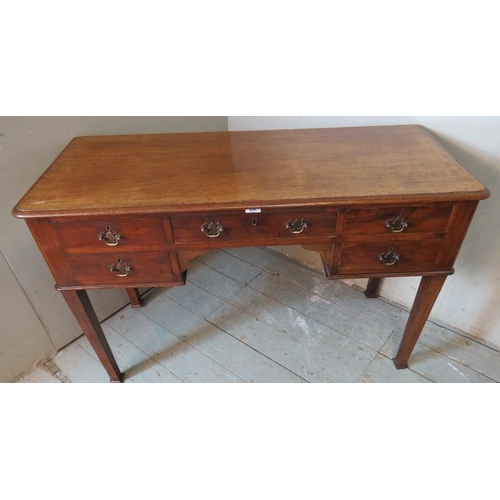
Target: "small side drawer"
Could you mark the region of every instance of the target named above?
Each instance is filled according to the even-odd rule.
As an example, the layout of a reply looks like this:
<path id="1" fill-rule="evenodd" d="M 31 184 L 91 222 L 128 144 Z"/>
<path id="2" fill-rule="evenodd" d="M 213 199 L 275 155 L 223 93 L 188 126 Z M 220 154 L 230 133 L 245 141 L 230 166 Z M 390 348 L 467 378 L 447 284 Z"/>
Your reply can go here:
<path id="1" fill-rule="evenodd" d="M 297 240 L 318 237 L 334 237 L 336 228 L 337 212 L 316 210 L 278 211 L 268 212 L 264 210 L 260 213 L 247 214 L 243 213 L 212 213 L 171 217 L 175 243 L 215 243 L 220 240 L 233 241 L 254 241 L 262 239 L 286 239 Z M 205 224 L 210 226 L 205 232 L 202 228 Z"/>
<path id="2" fill-rule="evenodd" d="M 67 259 L 72 271 L 72 275 L 80 285 L 102 285 L 115 286 L 119 285 L 167 283 L 174 281 L 172 269 L 168 252 L 149 252 L 128 254 L 124 252 L 119 254 L 116 250 L 114 254 L 68 255 Z"/>
<path id="3" fill-rule="evenodd" d="M 69 254 L 92 253 L 100 253 L 122 251 L 126 252 L 135 251 L 151 251 L 160 250 L 166 247 L 166 243 L 161 218 L 134 218 L 132 219 L 104 219 L 87 221 L 63 222 L 54 222 L 53 224 L 65 253 Z"/>
<path id="4" fill-rule="evenodd" d="M 398 240 L 386 242 L 346 243 L 342 244 L 339 274 L 386 273 L 391 273 L 433 270 L 437 256 L 442 244 L 442 240 L 429 240 L 405 241 Z M 381 259 L 381 255 L 386 257 Z"/>
<path id="5" fill-rule="evenodd" d="M 428 206 L 390 207 L 370 209 L 352 209 L 348 211 L 344 235 L 346 236 L 369 235 L 381 235 L 421 233 L 440 233 L 445 231 L 452 211 L 453 206 L 449 205 L 441 206 Z"/>

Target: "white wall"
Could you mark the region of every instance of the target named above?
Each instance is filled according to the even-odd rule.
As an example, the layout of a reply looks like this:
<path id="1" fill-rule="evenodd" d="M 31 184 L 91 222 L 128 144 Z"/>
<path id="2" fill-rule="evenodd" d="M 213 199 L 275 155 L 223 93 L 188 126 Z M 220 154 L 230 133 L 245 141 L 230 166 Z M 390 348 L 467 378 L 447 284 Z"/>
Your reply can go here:
<path id="1" fill-rule="evenodd" d="M 73 137 L 84 135 L 125 134 L 211 131 L 227 130 L 227 117 L 0 117 L 0 329 L 0 382 L 11 381 L 30 370 L 35 363 L 45 359 L 82 333 L 60 293 L 54 289 L 54 281 L 24 221 L 14 218 L 10 211 L 28 189 L 53 161 Z M 129 301 L 124 290 L 110 290 L 91 291 L 90 296 L 99 317 L 104 319 Z"/>
<path id="2" fill-rule="evenodd" d="M 456 273 L 448 279 L 440 296 L 431 314 L 432 318 L 500 346 L 500 181 L 500 117 L 228 117 L 228 130 L 245 130 L 387 125 L 413 123 L 425 126 L 459 162 L 488 187 L 492 195 L 488 200 L 481 202 L 455 265 Z M 385 280 L 381 290 L 382 296 L 409 307 L 413 301 L 419 278 L 395 278 Z M 310 255 L 304 251 L 299 258 L 311 263 Z M 294 257 L 299 256 L 295 248 Z"/>
<path id="3" fill-rule="evenodd" d="M 0 250 L 0 282 L 2 289 L 2 296 L 0 302 L 0 382 L 5 382 L 15 380 L 22 375 L 35 363 L 49 358 L 57 352 L 53 344 L 6 260 L 2 252 Z"/>

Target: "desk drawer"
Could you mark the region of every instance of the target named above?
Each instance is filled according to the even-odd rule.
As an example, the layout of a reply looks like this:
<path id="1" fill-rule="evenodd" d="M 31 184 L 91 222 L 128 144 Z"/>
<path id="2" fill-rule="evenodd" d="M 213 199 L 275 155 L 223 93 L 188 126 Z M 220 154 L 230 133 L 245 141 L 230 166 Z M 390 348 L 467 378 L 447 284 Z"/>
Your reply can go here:
<path id="1" fill-rule="evenodd" d="M 354 209 L 348 210 L 344 236 L 370 235 L 422 233 L 440 233 L 445 231 L 453 208 L 450 204 L 445 206 L 396 207 L 368 209 Z"/>
<path id="2" fill-rule="evenodd" d="M 393 273 L 432 270 L 438 253 L 441 247 L 442 242 L 437 240 L 399 241 L 385 241 L 361 243 L 343 243 L 341 251 L 341 257 L 339 267 L 339 274 L 386 273 Z"/>
<path id="3" fill-rule="evenodd" d="M 284 238 L 296 240 L 318 237 L 331 237 L 335 235 L 337 215 L 337 211 L 304 210 L 267 212 L 263 209 L 263 212 L 250 214 L 240 213 L 214 213 L 197 215 L 175 216 L 170 217 L 176 243 L 215 243 L 220 240 L 233 241 L 253 241 L 261 239 Z"/>
<path id="4" fill-rule="evenodd" d="M 168 283 L 174 281 L 169 255 L 167 252 L 119 253 L 113 254 L 68 255 L 67 259 L 71 268 L 72 275 L 80 285 L 106 285 L 110 286 L 140 284 Z"/>
<path id="5" fill-rule="evenodd" d="M 161 218 L 135 218 L 125 219 L 105 219 L 86 221 L 64 222 L 57 222 L 53 223 L 62 246 L 66 254 L 94 253 L 115 253 L 119 251 L 129 252 L 134 251 L 152 251 L 164 249 L 166 244 Z"/>

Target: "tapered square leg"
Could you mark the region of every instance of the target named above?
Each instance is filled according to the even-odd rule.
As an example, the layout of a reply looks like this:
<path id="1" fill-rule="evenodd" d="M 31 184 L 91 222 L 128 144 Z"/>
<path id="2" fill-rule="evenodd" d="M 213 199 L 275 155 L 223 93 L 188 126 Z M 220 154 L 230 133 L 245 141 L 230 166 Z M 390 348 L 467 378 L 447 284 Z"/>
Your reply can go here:
<path id="1" fill-rule="evenodd" d="M 135 308 L 142 307 L 143 303 L 143 301 L 139 294 L 139 292 L 137 288 L 125 288 L 131 303 L 131 307 Z"/>
<path id="2" fill-rule="evenodd" d="M 408 367 L 408 360 L 425 324 L 446 279 L 448 275 L 438 275 L 422 277 L 412 308 L 407 323 L 396 357 L 393 360 L 396 368 L 403 369 Z"/>
<path id="3" fill-rule="evenodd" d="M 83 331 L 104 367 L 110 378 L 111 382 L 123 382 L 123 375 L 120 371 L 96 315 L 87 293 L 85 290 L 72 290 L 61 292 Z"/>
<path id="4" fill-rule="evenodd" d="M 370 278 L 368 281 L 367 287 L 364 293 L 367 298 L 376 298 L 378 297 L 378 293 L 381 282 L 381 278 Z"/>

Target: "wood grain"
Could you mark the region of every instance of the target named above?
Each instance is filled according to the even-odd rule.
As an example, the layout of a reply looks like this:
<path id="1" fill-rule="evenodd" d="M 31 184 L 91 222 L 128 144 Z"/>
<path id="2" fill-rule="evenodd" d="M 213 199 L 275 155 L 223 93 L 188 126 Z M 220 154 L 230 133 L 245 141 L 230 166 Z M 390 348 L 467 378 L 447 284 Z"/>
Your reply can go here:
<path id="1" fill-rule="evenodd" d="M 370 277 L 367 296 L 375 296 L 380 277 L 424 275 L 395 364 L 404 367 L 446 276 L 454 272 L 452 267 L 479 200 L 489 196 L 489 192 L 445 151 L 421 126 L 220 133 L 85 137 L 74 139 L 13 210 L 14 215 L 25 219 L 68 303 L 111 377 L 118 381 L 121 376 L 85 292 L 68 291 L 89 288 L 125 287 L 134 306 L 141 306 L 136 287 L 184 285 L 189 262 L 212 248 L 299 244 L 320 253 L 328 278 Z M 189 290 L 169 293 L 190 310 L 194 283 L 206 291 L 207 310 L 235 296 L 244 284 L 198 262 L 191 267 Z M 260 274 L 250 284 L 263 294 L 282 285 Z M 281 291 L 300 310 L 294 299 L 304 294 L 290 283 Z M 338 373 L 331 368 L 330 380 L 349 380 L 355 375 L 345 367 Z M 372 323 L 363 334 L 378 348 L 386 333 L 374 336 Z M 406 221 L 402 232 L 392 233 L 386 224 L 395 218 Z M 231 306 L 222 320 L 236 337 L 240 328 L 233 325 Z M 380 261 L 379 256 L 390 251 L 397 252 L 399 259 L 389 266 Z M 304 315 L 313 315 L 326 304 L 304 305 Z M 340 312 L 329 306 L 334 324 L 338 325 Z M 289 231 L 286 221 L 302 220 Z M 210 224 L 210 231 L 202 232 L 203 224 Z M 317 362 L 323 367 L 322 355 Z"/>
<path id="2" fill-rule="evenodd" d="M 255 214 L 218 212 L 202 214 L 172 216 L 171 221 L 174 234 L 174 238 L 177 243 L 201 243 L 217 245 L 219 241 L 255 241 L 260 239 L 267 240 L 279 238 L 289 239 L 293 241 L 315 237 L 333 237 L 335 233 L 337 212 L 335 211 L 318 210 L 299 210 L 287 211 L 267 210 Z M 209 238 L 200 230 L 201 224 L 217 222 L 223 225 L 223 230 L 218 238 Z M 308 225 L 301 234 L 292 234 L 285 226 L 286 221 L 302 218 Z"/>
<path id="3" fill-rule="evenodd" d="M 348 210 L 344 236 L 363 235 L 369 234 L 372 235 L 401 235 L 420 233 L 437 233 L 445 231 L 454 205 L 439 205 L 435 206 L 424 206 L 418 207 L 406 206 Z M 393 221 L 399 216 L 408 225 L 399 233 L 392 233 L 385 223 Z"/>
<path id="4" fill-rule="evenodd" d="M 415 298 L 397 354 L 393 361 L 397 369 L 408 368 L 408 359 L 419 337 L 423 327 L 446 280 L 446 276 L 430 276 L 422 278 Z"/>
<path id="5" fill-rule="evenodd" d="M 425 239 L 418 241 L 391 241 L 356 243 L 345 243 L 342 247 L 342 251 L 339 269 L 339 274 L 361 274 L 381 272 L 382 273 L 390 273 L 428 271 L 434 270 L 435 266 L 434 264 L 442 243 L 438 240 L 429 240 Z M 399 260 L 393 265 L 387 265 L 380 261 L 379 256 L 389 251 L 390 248 L 399 255 Z"/>
<path id="6" fill-rule="evenodd" d="M 37 217 L 57 214 L 76 215 L 96 215 L 100 213 L 149 213 L 161 210 L 190 212 L 210 205 L 214 208 L 305 205 L 350 203 L 379 202 L 407 202 L 413 198 L 420 200 L 447 200 L 482 199 L 488 196 L 488 191 L 440 146 L 438 142 L 422 126 L 406 126 L 181 134 L 81 137 L 73 140 L 13 210 L 17 217 Z"/>
<path id="7" fill-rule="evenodd" d="M 130 288 L 137 284 L 149 283 L 154 284 L 169 283 L 174 281 L 170 260 L 167 252 L 139 252 L 133 253 L 117 252 L 113 254 L 102 254 L 68 255 L 67 260 L 71 267 L 72 273 L 77 283 L 88 286 L 95 285 L 102 285 L 119 286 Z M 131 267 L 127 276 L 116 276 L 109 268 L 120 260 Z"/>
<path id="8" fill-rule="evenodd" d="M 53 224 L 66 254 L 83 253 L 101 253 L 121 251 L 127 252 L 136 251 L 157 251 L 166 248 L 166 242 L 161 219 L 152 217 L 146 218 L 121 218 L 111 217 L 107 219 L 99 219 L 82 221 L 60 222 L 56 220 Z M 97 238 L 99 234 L 108 232 L 108 230 L 121 236 L 116 246 L 108 246 Z"/>

